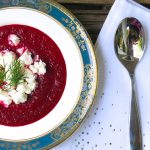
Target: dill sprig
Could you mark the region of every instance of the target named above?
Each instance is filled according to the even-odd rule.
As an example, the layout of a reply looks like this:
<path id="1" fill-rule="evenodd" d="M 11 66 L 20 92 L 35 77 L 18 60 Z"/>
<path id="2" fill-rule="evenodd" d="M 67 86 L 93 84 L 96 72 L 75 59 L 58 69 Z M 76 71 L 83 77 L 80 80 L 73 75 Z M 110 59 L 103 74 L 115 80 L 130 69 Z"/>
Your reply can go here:
<path id="1" fill-rule="evenodd" d="M 25 74 L 24 66 L 23 65 L 20 60 L 14 60 L 12 63 L 11 67 L 10 68 L 10 73 L 11 75 L 10 80 L 10 84 L 15 87 L 23 80 L 24 80 Z"/>
<path id="2" fill-rule="evenodd" d="M 6 73 L 7 73 L 2 65 L 0 65 L 0 86 L 3 84 L 6 78 Z"/>

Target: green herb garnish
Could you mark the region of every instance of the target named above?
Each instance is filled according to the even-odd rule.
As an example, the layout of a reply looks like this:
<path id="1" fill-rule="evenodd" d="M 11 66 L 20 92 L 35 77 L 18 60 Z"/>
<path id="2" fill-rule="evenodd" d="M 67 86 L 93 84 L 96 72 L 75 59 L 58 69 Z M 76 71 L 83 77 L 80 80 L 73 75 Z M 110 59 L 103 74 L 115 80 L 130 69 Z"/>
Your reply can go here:
<path id="1" fill-rule="evenodd" d="M 3 84 L 6 78 L 6 73 L 7 73 L 2 65 L 0 65 L 0 86 Z"/>
<path id="2" fill-rule="evenodd" d="M 10 68 L 10 72 L 11 76 L 10 79 L 10 83 L 11 85 L 16 87 L 20 82 L 24 80 L 25 76 L 24 66 L 23 65 L 20 60 L 14 60 Z"/>

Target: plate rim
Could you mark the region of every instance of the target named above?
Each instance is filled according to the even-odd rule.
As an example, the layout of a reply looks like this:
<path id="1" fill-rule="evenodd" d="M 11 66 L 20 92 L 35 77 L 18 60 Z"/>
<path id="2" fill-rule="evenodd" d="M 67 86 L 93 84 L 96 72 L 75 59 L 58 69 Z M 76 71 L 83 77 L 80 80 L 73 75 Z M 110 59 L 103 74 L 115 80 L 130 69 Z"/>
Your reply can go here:
<path id="1" fill-rule="evenodd" d="M 75 45 L 75 47 L 79 50 L 77 50 L 80 56 L 79 55 L 82 65 L 81 64 L 82 68 L 82 72 L 81 77 L 82 75 L 82 80 L 80 86 L 80 90 L 79 90 L 76 102 L 73 107 L 72 109 L 66 117 L 59 123 L 54 127 L 51 129 L 43 133 L 36 136 L 34 136 L 30 138 L 27 139 L 26 137 L 26 139 L 14 140 L 2 138 L 0 138 L 0 140 L 4 141 L 13 142 L 24 142 L 33 140 L 41 137 L 44 136 L 54 130 L 58 127 L 65 121 L 66 121 L 69 116 L 70 116 L 78 102 L 81 94 L 83 85 L 84 73 L 84 66 L 82 61 L 83 61 L 80 51 L 80 49 L 77 44 L 71 33 L 64 27 L 61 23 L 51 16 L 40 11 L 32 8 L 24 7 L 16 6 L 18 7 L 9 7 L 1 8 L 0 11 L 3 10 L 1 11 L 5 10 L 4 11 L 8 9 L 9 10 L 18 9 L 22 10 L 21 9 L 32 11 L 33 11 L 40 14 L 45 16 L 51 19 L 58 24 L 59 24 L 60 27 L 62 27 L 73 41 Z"/>
<path id="2" fill-rule="evenodd" d="M 93 105 L 95 98 L 97 89 L 98 81 L 98 67 L 95 53 L 93 44 L 90 38 L 90 37 L 85 29 L 78 19 L 67 9 L 65 7 L 58 3 L 53 0 L 49 1 L 45 0 L 41 0 L 40 2 L 38 1 L 37 3 L 44 2 L 48 4 L 50 4 L 48 5 L 56 8 L 54 9 L 57 9 L 63 13 L 68 17 L 75 23 L 77 27 L 79 27 L 83 34 L 84 33 L 85 35 L 84 40 L 86 41 L 89 47 L 89 51 L 94 55 L 92 56 L 91 56 L 93 60 L 91 61 L 95 61 L 94 68 L 95 66 L 94 70 L 95 86 L 94 84 L 93 97 L 91 98 L 92 102 L 89 105 L 88 109 L 86 110 L 86 114 L 82 117 L 80 121 L 78 119 L 78 122 L 74 125 L 72 130 L 65 135 L 64 137 L 53 143 L 52 143 L 45 147 L 42 147 L 42 149 L 52 148 L 57 145 L 61 143 L 73 134 L 75 130 L 77 130 L 89 111 Z M 7 3 L 12 6 L 7 6 L 9 7 L 20 7 L 19 3 L 20 5 L 21 0 L 18 0 L 18 3 L 14 4 L 16 3 L 9 4 L 12 2 L 7 2 Z M 17 147 L 21 147 L 22 142 L 17 142 Z M 5 6 L 0 6 L 3 10 L 3 8 L 8 8 Z M 25 8 L 29 8 L 31 7 L 24 6 L 20 6 Z M 0 148 L 1 146 L 1 140 L 0 142 Z M 36 10 L 38 9 L 33 8 L 31 8 Z M 37 10 L 39 11 L 44 12 L 41 10 Z M 45 15 L 51 15 L 49 14 L 45 13 L 47 14 Z M 8 141 L 4 141 L 2 142 L 6 142 Z M 56 20 L 58 21 L 57 18 Z M 52 15 L 51 17 L 53 17 Z M 71 32 L 70 30 L 69 32 Z M 49 134 L 48 132 L 47 134 Z M 80 50 L 80 47 L 79 48 Z"/>

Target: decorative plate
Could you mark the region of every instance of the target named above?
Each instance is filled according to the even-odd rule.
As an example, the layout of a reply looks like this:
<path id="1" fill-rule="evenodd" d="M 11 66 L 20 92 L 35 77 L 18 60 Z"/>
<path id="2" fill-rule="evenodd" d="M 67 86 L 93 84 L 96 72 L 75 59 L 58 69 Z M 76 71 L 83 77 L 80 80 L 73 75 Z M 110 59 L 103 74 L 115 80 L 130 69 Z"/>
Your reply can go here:
<path id="1" fill-rule="evenodd" d="M 80 23 L 70 12 L 60 5 L 53 1 L 43 0 L 14 0 L 10 1 L 6 0 L 1 0 L 0 5 L 0 18 L 1 22 L 0 25 L 16 24 L 20 24 L 27 25 L 34 27 L 42 31 L 51 37 L 60 49 L 65 60 L 67 69 L 67 77 L 66 86 L 63 94 L 59 102 L 54 109 L 50 113 L 40 120 L 34 123 L 27 125 L 19 127 L 12 127 L 0 125 L 0 149 L 3 150 L 14 150 L 19 149 L 23 150 L 36 149 L 46 149 L 51 148 L 55 146 L 63 141 L 68 137 L 76 130 L 83 120 L 91 107 L 94 99 L 96 89 L 97 81 L 97 69 L 96 60 L 94 52 L 91 41 L 87 33 Z"/>

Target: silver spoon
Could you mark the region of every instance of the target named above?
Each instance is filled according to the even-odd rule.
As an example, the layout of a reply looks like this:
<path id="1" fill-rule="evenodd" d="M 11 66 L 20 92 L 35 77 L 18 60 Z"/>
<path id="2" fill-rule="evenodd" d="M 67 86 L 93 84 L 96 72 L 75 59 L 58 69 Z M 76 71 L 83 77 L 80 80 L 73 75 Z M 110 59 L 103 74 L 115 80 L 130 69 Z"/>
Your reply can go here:
<path id="1" fill-rule="evenodd" d="M 134 78 L 134 71 L 138 63 L 141 59 L 143 55 L 145 48 L 144 50 L 145 40 L 145 36 L 143 27 L 141 23 L 135 18 L 131 18 L 126 18 L 123 20 L 121 22 L 116 32 L 115 39 L 114 43 L 115 49 L 117 56 L 124 66 L 125 66 L 129 73 L 131 77 L 132 85 L 132 99 L 131 103 L 130 122 L 130 144 L 131 150 L 142 150 L 142 138 L 141 127 L 140 116 L 138 106 L 138 101 L 137 101 L 135 93 L 136 93 L 135 89 Z"/>

